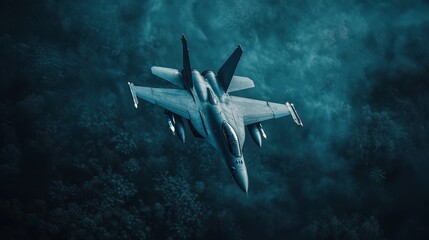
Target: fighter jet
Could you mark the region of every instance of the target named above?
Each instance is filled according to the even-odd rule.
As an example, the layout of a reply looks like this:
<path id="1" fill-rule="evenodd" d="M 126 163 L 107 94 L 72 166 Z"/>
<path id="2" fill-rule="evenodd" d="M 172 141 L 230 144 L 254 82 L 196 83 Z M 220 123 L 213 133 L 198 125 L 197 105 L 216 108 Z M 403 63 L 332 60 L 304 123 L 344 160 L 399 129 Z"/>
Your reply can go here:
<path id="1" fill-rule="evenodd" d="M 166 119 L 170 129 L 181 141 L 185 143 L 185 130 L 184 119 L 188 122 L 189 128 L 195 137 L 205 139 L 221 155 L 237 185 L 247 194 L 249 185 L 247 169 L 242 150 L 245 139 L 245 128 L 247 127 L 248 133 L 256 144 L 260 147 L 262 146 L 262 138 L 266 139 L 266 135 L 262 127 L 261 122 L 290 115 L 298 126 L 304 126 L 293 104 L 288 102 L 282 104 L 229 95 L 230 93 L 255 87 L 254 82 L 247 77 L 233 75 L 243 52 L 242 48 L 239 44 L 230 56 L 217 72 L 206 70 L 201 73 L 191 67 L 186 37 L 182 34 L 181 39 L 183 50 L 183 70 L 153 66 L 151 70 L 153 74 L 174 84 L 178 88 L 157 88 L 138 86 L 128 82 L 134 104 L 137 109 L 139 103 L 138 98 L 159 106 L 165 110 Z"/>

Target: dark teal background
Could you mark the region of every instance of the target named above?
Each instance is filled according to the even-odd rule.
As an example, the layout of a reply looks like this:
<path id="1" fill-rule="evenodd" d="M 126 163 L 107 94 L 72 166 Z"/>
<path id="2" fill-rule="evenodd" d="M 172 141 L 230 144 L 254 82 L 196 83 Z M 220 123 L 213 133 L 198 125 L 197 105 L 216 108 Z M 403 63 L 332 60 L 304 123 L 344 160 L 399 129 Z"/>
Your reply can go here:
<path id="1" fill-rule="evenodd" d="M 1 141 L 0 146 L 0 239 L 261 239 L 428 239 L 427 220 L 429 213 L 428 171 L 429 47 L 429 4 L 424 1 L 261 1 L 257 0 L 215 1 L 101 1 L 8 1 L 0 3 L 0 94 Z M 244 150 L 250 184 L 248 198 L 235 184 L 224 163 L 208 144 L 188 134 L 185 145 L 170 133 L 161 108 L 143 102 L 134 110 L 127 80 L 144 86 L 173 87 L 169 83 L 151 75 L 150 67 L 154 65 L 177 68 L 182 67 L 180 37 L 184 32 L 188 39 L 192 67 L 202 70 L 217 70 L 239 43 L 245 50 L 236 73 L 254 79 L 256 88 L 244 91 L 238 95 L 279 102 L 293 101 L 304 123 L 304 128 L 298 128 L 289 117 L 262 123 L 269 138 L 260 149 L 248 137 Z"/>

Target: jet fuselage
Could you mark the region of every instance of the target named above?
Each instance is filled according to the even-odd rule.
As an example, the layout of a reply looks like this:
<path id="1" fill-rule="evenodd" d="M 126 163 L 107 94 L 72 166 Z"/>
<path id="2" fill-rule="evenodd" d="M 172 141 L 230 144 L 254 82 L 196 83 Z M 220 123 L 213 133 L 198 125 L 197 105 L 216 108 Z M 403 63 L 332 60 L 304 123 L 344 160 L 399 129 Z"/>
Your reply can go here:
<path id="1" fill-rule="evenodd" d="M 194 69 L 192 72 L 193 88 L 191 91 L 194 97 L 198 98 L 199 105 L 199 109 L 207 134 L 205 140 L 211 145 L 220 153 L 233 177 L 237 184 L 244 192 L 248 193 L 248 177 L 247 170 L 242 150 L 245 139 L 244 125 L 242 121 L 238 121 L 239 117 L 234 115 L 235 111 L 232 104 L 229 104 L 229 94 L 223 91 L 216 77 L 212 71 L 204 71 L 204 77 L 201 73 Z"/>
<path id="2" fill-rule="evenodd" d="M 200 72 L 191 67 L 186 37 L 182 34 L 183 66 L 181 72 L 177 69 L 153 66 L 151 70 L 153 74 L 174 84 L 179 88 L 156 88 L 140 86 L 136 86 L 132 83 L 128 82 L 135 108 L 138 108 L 138 98 L 159 106 L 165 109 L 166 119 L 171 132 L 185 144 L 185 128 L 183 120 L 187 120 L 193 135 L 204 139 L 219 152 L 238 186 L 247 194 L 248 190 L 248 174 L 243 155 L 243 146 L 245 139 L 245 128 L 249 129 L 249 135 L 260 148 L 262 144 L 262 138 L 266 139 L 266 135 L 262 127 L 261 122 L 290 115 L 298 126 L 303 126 L 302 122 L 297 113 L 293 104 L 288 102 L 284 104 L 230 95 L 229 93 L 255 87 L 253 80 L 247 77 L 233 75 L 243 51 L 239 44 L 217 72 L 208 71 Z"/>

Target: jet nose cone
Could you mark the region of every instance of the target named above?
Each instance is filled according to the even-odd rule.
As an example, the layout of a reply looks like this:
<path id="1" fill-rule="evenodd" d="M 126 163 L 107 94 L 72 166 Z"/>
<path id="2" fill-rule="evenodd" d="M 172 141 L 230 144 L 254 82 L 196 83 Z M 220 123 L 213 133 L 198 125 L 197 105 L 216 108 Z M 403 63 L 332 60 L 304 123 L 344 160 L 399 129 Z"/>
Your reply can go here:
<path id="1" fill-rule="evenodd" d="M 241 169 L 237 169 L 237 171 L 235 171 L 233 175 L 234 179 L 239 187 L 241 188 L 243 192 L 248 193 L 248 177 L 247 172 L 245 168 Z"/>

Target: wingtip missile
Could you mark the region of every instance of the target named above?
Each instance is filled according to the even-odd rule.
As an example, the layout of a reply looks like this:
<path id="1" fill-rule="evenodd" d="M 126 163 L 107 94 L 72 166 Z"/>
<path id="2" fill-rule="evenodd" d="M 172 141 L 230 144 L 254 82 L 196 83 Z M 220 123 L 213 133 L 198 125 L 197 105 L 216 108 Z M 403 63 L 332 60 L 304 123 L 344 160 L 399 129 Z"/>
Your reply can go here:
<path id="1" fill-rule="evenodd" d="M 286 102 L 286 105 L 295 123 L 299 126 L 303 127 L 303 124 L 293 104 L 292 102 L 292 104 L 288 102 Z"/>
<path id="2" fill-rule="evenodd" d="M 138 100 L 136 96 L 135 89 L 135 87 L 133 83 L 128 82 L 128 83 L 130 90 L 133 100 L 135 108 L 138 108 Z"/>

